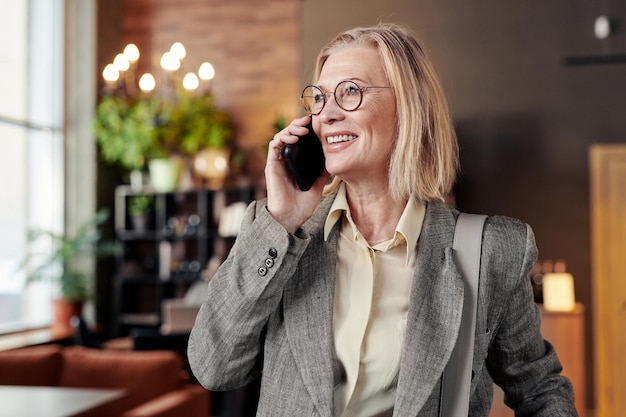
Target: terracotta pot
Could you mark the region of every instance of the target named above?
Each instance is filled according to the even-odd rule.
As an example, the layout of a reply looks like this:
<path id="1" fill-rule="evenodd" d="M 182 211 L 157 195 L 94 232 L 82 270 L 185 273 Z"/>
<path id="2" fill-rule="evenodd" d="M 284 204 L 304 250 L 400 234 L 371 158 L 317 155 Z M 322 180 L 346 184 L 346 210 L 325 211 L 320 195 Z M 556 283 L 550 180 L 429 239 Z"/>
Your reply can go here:
<path id="1" fill-rule="evenodd" d="M 68 302 L 67 300 L 60 298 L 52 300 L 53 316 L 53 320 L 52 322 L 53 326 L 64 327 L 71 328 L 70 322 L 71 316 L 78 316 L 82 315 L 83 307 L 83 301 L 72 302 Z"/>

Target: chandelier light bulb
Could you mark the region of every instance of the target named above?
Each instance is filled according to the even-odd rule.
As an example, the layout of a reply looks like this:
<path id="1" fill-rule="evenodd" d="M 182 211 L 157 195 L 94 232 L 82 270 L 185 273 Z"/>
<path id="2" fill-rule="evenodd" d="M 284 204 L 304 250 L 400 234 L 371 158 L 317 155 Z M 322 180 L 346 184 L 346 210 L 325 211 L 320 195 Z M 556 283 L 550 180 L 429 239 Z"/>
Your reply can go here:
<path id="1" fill-rule="evenodd" d="M 161 67 L 165 70 L 168 71 L 175 71 L 179 69 L 180 67 L 180 62 L 173 54 L 169 52 L 165 52 L 162 56 L 160 62 Z"/>
<path id="2" fill-rule="evenodd" d="M 130 43 L 124 48 L 123 54 L 127 59 L 130 63 L 134 63 L 138 61 L 140 55 L 138 47 L 134 44 Z"/>
<path id="3" fill-rule="evenodd" d="M 203 62 L 205 63 L 202 63 L 199 69 L 198 74 L 199 78 L 203 80 L 212 80 L 215 76 L 215 70 L 213 66 L 213 65 L 208 62 Z"/>
<path id="4" fill-rule="evenodd" d="M 181 60 L 185 58 L 186 54 L 186 50 L 182 43 L 178 42 L 175 42 L 170 48 L 169 52 L 173 55 L 179 60 Z"/>
<path id="5" fill-rule="evenodd" d="M 107 64 L 109 65 L 106 65 L 102 73 L 103 79 L 108 82 L 113 82 L 118 80 L 119 78 L 119 72 L 116 67 L 112 64 Z"/>
<path id="6" fill-rule="evenodd" d="M 120 53 L 121 54 L 117 54 L 113 62 L 113 64 L 118 71 L 122 72 L 127 70 L 130 68 L 130 64 L 128 59 L 122 54 Z"/>
<path id="7" fill-rule="evenodd" d="M 156 84 L 155 79 L 153 75 L 149 73 L 145 73 L 140 77 L 139 84 L 139 88 L 144 92 L 150 92 L 154 90 L 156 86 Z"/>
<path id="8" fill-rule="evenodd" d="M 196 90 L 199 86 L 199 80 L 195 73 L 190 72 L 185 75 L 183 79 L 183 87 L 187 90 Z"/>

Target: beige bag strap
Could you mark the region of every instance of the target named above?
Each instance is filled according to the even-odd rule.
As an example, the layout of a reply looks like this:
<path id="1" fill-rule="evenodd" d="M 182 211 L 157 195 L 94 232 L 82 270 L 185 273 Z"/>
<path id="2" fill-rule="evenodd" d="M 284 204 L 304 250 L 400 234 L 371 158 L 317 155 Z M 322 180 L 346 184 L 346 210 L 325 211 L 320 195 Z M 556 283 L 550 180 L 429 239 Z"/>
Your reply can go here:
<path id="1" fill-rule="evenodd" d="M 478 297 L 478 287 L 483 226 L 487 216 L 473 214 L 461 213 L 457 220 L 453 245 L 454 255 L 464 280 L 465 286 L 462 319 L 458 337 L 449 362 L 445 368 L 442 383 L 442 387 L 440 417 L 468 417 L 469 402 L 472 373 L 474 338 Z"/>

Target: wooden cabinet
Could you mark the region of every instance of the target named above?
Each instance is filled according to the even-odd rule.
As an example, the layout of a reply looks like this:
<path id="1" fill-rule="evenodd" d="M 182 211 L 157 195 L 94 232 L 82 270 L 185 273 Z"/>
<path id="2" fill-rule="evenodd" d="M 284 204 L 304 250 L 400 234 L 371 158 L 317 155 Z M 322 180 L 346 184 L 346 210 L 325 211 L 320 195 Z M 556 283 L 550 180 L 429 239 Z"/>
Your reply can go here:
<path id="1" fill-rule="evenodd" d="M 590 151 L 590 183 L 592 282 L 594 362 L 595 417 L 611 417 L 622 416 L 626 411 L 626 363 L 623 356 L 626 349 L 626 334 L 625 330 L 626 312 L 626 144 L 593 145 Z"/>
<path id="2" fill-rule="evenodd" d="M 574 388 L 576 408 L 580 417 L 584 417 L 586 412 L 585 368 L 584 323 L 584 307 L 578 303 L 575 310 L 571 312 L 552 312 L 542 309 L 542 322 L 541 329 L 543 337 L 553 345 L 563 366 L 563 374 L 571 380 Z M 504 405 L 502 389 L 494 385 L 494 401 L 490 417 L 514 417 L 513 411 Z"/>
<path id="3" fill-rule="evenodd" d="M 215 190 L 203 189 L 168 193 L 134 192 L 127 185 L 116 188 L 115 209 L 115 226 L 117 239 L 123 246 L 123 253 L 118 257 L 114 291 L 116 336 L 125 336 L 131 328 L 144 327 L 158 328 L 162 323 L 161 304 L 164 299 L 182 298 L 190 285 L 207 274 L 210 261 L 223 261 L 234 241 L 240 218 L 225 219 L 225 214 L 233 212 L 233 207 L 238 206 L 238 214 L 256 196 L 253 187 L 238 187 Z M 138 195 L 147 196 L 152 202 L 148 213 L 140 224 L 135 223 L 128 209 Z M 237 224 L 224 224 L 230 221 Z"/>

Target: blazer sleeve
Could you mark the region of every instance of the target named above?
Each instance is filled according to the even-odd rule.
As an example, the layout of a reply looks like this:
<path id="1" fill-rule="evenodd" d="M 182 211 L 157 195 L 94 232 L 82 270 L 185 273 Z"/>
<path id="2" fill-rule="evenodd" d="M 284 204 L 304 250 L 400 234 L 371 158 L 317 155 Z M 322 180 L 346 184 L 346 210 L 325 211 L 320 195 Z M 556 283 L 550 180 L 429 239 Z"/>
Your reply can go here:
<path id="1" fill-rule="evenodd" d="M 498 299 L 500 304 L 495 306 L 501 313 L 499 322 L 495 326 L 495 335 L 487 357 L 486 365 L 493 379 L 505 392 L 505 403 L 514 410 L 517 417 L 578 416 L 574 406 L 572 385 L 568 379 L 561 375 L 562 367 L 552 346 L 543 339 L 540 330 L 541 314 L 534 301 L 529 273 L 537 257 L 537 250 L 532 229 L 524 223 L 514 220 L 502 218 L 492 220 L 492 227 L 486 227 L 487 241 L 492 246 L 487 249 L 487 269 L 494 271 L 489 278 L 496 281 L 497 292 L 491 295 L 491 299 Z"/>
<path id="2" fill-rule="evenodd" d="M 262 367 L 262 352 L 264 328 L 271 314 L 279 308 L 283 288 L 292 275 L 310 239 L 301 230 L 295 235 L 290 234 L 277 222 L 273 219 L 262 202 L 252 202 L 246 211 L 240 232 L 227 258 L 209 282 L 206 301 L 202 304 L 190 335 L 188 346 L 188 357 L 191 368 L 198 381 L 206 388 L 212 390 L 227 390 L 241 387 L 258 377 Z"/>

